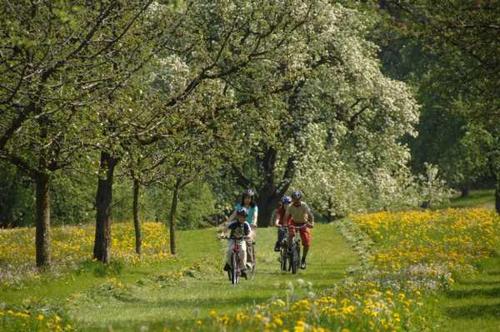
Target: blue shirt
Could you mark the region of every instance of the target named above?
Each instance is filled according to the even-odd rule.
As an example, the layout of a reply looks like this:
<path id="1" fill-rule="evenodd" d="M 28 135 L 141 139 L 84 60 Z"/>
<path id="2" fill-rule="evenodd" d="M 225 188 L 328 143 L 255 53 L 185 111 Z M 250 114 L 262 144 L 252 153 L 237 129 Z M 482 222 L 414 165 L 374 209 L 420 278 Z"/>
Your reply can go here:
<path id="1" fill-rule="evenodd" d="M 257 205 L 252 206 L 254 207 L 247 208 L 248 212 L 248 214 L 246 218 L 246 222 L 251 225 L 255 224 L 254 220 L 254 216 L 257 212 L 258 214 L 258 209 Z M 239 202 L 237 205 L 236 203 L 235 210 L 237 211 L 242 208 L 244 207 Z"/>
<path id="2" fill-rule="evenodd" d="M 228 225 L 228 229 L 230 230 L 230 238 L 235 239 L 240 239 L 244 237 L 249 235 L 251 230 L 250 225 L 246 222 L 240 224 L 239 221 L 235 221 Z"/>

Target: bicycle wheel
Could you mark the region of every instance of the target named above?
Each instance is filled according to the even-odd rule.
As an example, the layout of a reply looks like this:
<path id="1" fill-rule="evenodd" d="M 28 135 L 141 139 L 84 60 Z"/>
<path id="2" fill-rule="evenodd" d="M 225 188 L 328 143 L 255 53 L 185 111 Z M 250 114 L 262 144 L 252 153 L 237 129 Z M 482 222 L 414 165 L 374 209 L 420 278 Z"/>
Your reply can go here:
<path id="1" fill-rule="evenodd" d="M 255 276 L 256 268 L 256 257 L 255 250 L 255 246 L 252 242 L 252 251 L 251 249 L 252 258 L 251 274 L 250 276 L 252 280 Z"/>
<path id="2" fill-rule="evenodd" d="M 292 271 L 293 272 L 294 261 L 295 245 L 296 244 L 292 243 L 290 248 L 289 248 L 287 253 L 288 259 L 288 271 Z"/>
<path id="3" fill-rule="evenodd" d="M 288 257 L 287 248 L 283 248 L 283 246 L 280 251 L 280 266 L 282 271 L 287 271 L 287 263 Z"/>
<path id="4" fill-rule="evenodd" d="M 297 254 L 297 267 L 299 267 L 301 262 L 301 243 L 300 240 L 297 244 L 297 250 L 296 248 Z"/>
<path id="5" fill-rule="evenodd" d="M 292 274 L 296 274 L 297 273 L 300 261 L 300 246 L 295 243 L 294 242 L 294 246 L 292 249 Z"/>
<path id="6" fill-rule="evenodd" d="M 239 281 L 239 272 L 240 268 L 239 265 L 239 261 L 238 257 L 236 253 L 233 253 L 231 257 L 231 283 L 233 284 L 237 284 Z"/>

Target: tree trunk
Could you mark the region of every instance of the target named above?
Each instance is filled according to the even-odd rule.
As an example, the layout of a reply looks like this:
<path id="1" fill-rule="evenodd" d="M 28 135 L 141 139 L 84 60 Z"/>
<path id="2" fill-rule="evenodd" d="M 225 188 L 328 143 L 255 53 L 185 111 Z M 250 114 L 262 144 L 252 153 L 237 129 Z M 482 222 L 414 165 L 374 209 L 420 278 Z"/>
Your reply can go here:
<path id="1" fill-rule="evenodd" d="M 257 222 L 258 227 L 268 227 L 272 213 L 275 208 L 280 197 L 276 190 L 274 178 L 275 174 L 275 168 L 277 156 L 277 151 L 272 147 L 267 147 L 265 155 L 261 158 L 257 157 L 258 169 L 261 173 L 263 180 L 261 187 L 257 189 L 259 194 L 257 202 L 259 209 L 258 221 Z"/>
<path id="2" fill-rule="evenodd" d="M 461 192 L 461 196 L 459 197 L 463 198 L 468 197 L 470 192 L 470 188 L 466 185 L 465 185 L 460 188 Z"/>
<path id="3" fill-rule="evenodd" d="M 49 189 L 50 179 L 48 174 L 40 173 L 35 176 L 36 190 L 36 263 L 37 267 L 45 267 L 50 265 L 50 237 L 49 233 L 50 229 L 50 194 Z"/>
<path id="4" fill-rule="evenodd" d="M 497 214 L 500 214 L 500 177 L 497 176 L 496 182 L 495 197 L 495 206 Z"/>
<path id="5" fill-rule="evenodd" d="M 258 227 L 268 227 L 273 212 L 282 196 L 285 194 L 289 187 L 294 175 L 295 167 L 294 159 L 290 158 L 287 163 L 282 179 L 278 186 L 275 185 L 276 169 L 277 151 L 273 148 L 268 148 L 263 159 L 258 159 L 259 167 L 264 179 L 262 186 L 258 190 L 259 196 L 257 202 L 259 208 Z"/>
<path id="6" fill-rule="evenodd" d="M 112 196 L 113 176 L 114 170 L 117 163 L 118 159 L 112 157 L 109 153 L 101 151 L 100 172 L 96 197 L 96 227 L 94 249 L 94 258 L 104 263 L 108 263 L 110 259 L 111 229 Z"/>
<path id="7" fill-rule="evenodd" d="M 175 223 L 176 213 L 178 201 L 178 196 L 181 184 L 181 182 L 180 178 L 178 178 L 174 187 L 171 204 L 171 207 L 169 220 L 170 242 L 170 250 L 172 255 L 176 255 L 176 244 L 175 227 Z"/>
<path id="8" fill-rule="evenodd" d="M 328 204 L 327 219 L 329 223 L 335 221 L 336 218 L 335 217 L 334 213 L 331 211 L 333 211 L 334 203 L 332 198 L 330 196 L 328 199 Z"/>
<path id="9" fill-rule="evenodd" d="M 141 256 L 142 235 L 141 230 L 141 226 L 139 218 L 139 194 L 140 184 L 138 180 L 134 178 L 133 185 L 133 215 L 135 234 L 135 245 L 136 253 Z"/>
<path id="10" fill-rule="evenodd" d="M 258 221 L 258 227 L 268 227 L 274 210 L 275 210 L 280 199 L 281 198 L 275 187 L 271 185 L 264 185 L 264 187 L 259 189 L 259 196 L 257 202 L 259 208 Z"/>

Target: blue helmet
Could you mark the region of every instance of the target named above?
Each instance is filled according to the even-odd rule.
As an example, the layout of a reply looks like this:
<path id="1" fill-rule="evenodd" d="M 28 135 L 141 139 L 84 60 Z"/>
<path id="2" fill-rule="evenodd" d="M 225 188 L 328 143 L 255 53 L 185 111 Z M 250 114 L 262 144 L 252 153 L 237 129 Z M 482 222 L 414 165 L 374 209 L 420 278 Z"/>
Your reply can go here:
<path id="1" fill-rule="evenodd" d="M 285 204 L 290 204 L 292 200 L 290 196 L 283 196 L 281 200 L 282 203 Z"/>
<path id="2" fill-rule="evenodd" d="M 293 200 L 294 199 L 300 199 L 302 198 L 302 194 L 301 191 L 294 191 L 291 196 Z"/>
<path id="3" fill-rule="evenodd" d="M 246 208 L 242 207 L 243 208 L 239 208 L 236 212 L 238 216 L 242 216 L 246 217 L 248 214 L 248 210 Z"/>

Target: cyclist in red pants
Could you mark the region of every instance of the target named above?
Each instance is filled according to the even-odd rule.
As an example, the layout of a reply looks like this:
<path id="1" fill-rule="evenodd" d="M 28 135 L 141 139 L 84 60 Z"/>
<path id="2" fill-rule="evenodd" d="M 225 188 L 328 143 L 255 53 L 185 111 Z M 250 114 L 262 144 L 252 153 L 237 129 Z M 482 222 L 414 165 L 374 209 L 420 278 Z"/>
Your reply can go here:
<path id="1" fill-rule="evenodd" d="M 295 226 L 300 227 L 307 223 L 307 227 L 303 227 L 299 230 L 303 246 L 303 254 L 300 268 L 305 270 L 306 266 L 306 259 L 311 243 L 311 234 L 310 230 L 314 225 L 314 217 L 309 207 L 306 203 L 302 201 L 302 193 L 299 191 L 294 191 L 291 196 L 292 200 L 292 204 L 289 205 L 286 211 L 284 218 L 286 221 L 290 216 L 292 219 L 289 229 L 289 236 L 290 242 L 295 235 Z"/>

